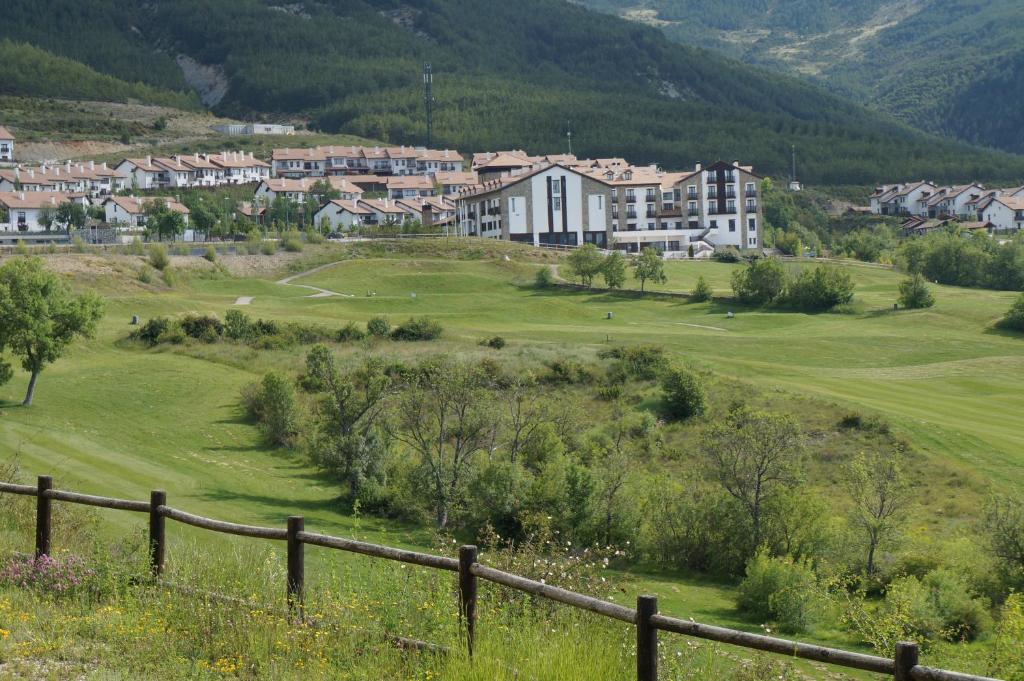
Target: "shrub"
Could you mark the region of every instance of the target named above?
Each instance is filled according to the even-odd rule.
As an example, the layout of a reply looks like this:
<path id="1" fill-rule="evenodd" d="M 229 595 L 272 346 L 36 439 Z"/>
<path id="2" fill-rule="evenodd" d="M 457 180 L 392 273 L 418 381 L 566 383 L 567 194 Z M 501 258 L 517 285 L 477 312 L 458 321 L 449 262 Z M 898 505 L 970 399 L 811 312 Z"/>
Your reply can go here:
<path id="1" fill-rule="evenodd" d="M 174 287 L 178 280 L 178 272 L 172 267 L 168 266 L 163 270 L 162 274 L 165 285 L 169 287 Z"/>
<path id="2" fill-rule="evenodd" d="M 150 319 L 131 335 L 133 339 L 140 340 L 152 346 L 160 342 L 160 338 L 164 335 L 172 323 L 167 317 L 157 317 Z"/>
<path id="3" fill-rule="evenodd" d="M 559 384 L 587 384 L 592 383 L 595 377 L 591 369 L 577 360 L 567 358 L 563 358 L 548 363 L 548 372 L 541 377 L 545 382 Z"/>
<path id="4" fill-rule="evenodd" d="M 545 265 L 537 271 L 535 278 L 535 286 L 538 288 L 549 288 L 553 286 L 555 282 L 554 274 L 552 268 L 549 266 Z"/>
<path id="5" fill-rule="evenodd" d="M 500 336 L 495 336 L 488 339 L 484 339 L 480 344 L 481 345 L 495 349 L 501 349 L 505 347 L 506 343 L 505 339 Z"/>
<path id="6" fill-rule="evenodd" d="M 210 262 L 216 262 L 218 255 L 216 250 L 214 246 L 210 245 L 204 251 L 203 258 Z"/>
<path id="7" fill-rule="evenodd" d="M 893 580 L 887 588 L 882 615 L 900 624 L 904 636 L 930 641 L 944 640 L 948 641 L 975 640 L 991 623 L 987 602 L 973 595 L 965 577 L 946 568 L 938 568 L 926 574 L 922 580 L 910 575 Z"/>
<path id="8" fill-rule="evenodd" d="M 81 254 L 86 252 L 87 247 L 83 239 L 79 236 L 74 236 L 72 239 L 72 248 L 73 252 Z"/>
<path id="9" fill-rule="evenodd" d="M 780 262 L 772 257 L 754 261 L 742 269 L 733 272 L 731 284 L 735 294 L 740 301 L 748 304 L 765 305 L 772 303 L 781 297 L 786 287 L 786 274 Z"/>
<path id="10" fill-rule="evenodd" d="M 161 244 L 152 244 L 149 248 L 149 262 L 151 266 L 158 270 L 163 271 L 170 263 L 170 261 L 166 247 Z"/>
<path id="11" fill-rule="evenodd" d="M 210 343 L 215 342 L 224 334 L 224 325 L 220 320 L 213 316 L 205 316 L 193 314 L 187 314 L 180 322 L 181 329 L 187 337 Z"/>
<path id="12" fill-rule="evenodd" d="M 713 296 L 713 291 L 703 275 L 700 275 L 694 288 L 691 293 L 691 299 L 697 302 L 705 302 L 711 300 Z"/>
<path id="13" fill-rule="evenodd" d="M 260 242 L 259 248 L 259 252 L 263 254 L 268 256 L 273 255 L 277 252 L 277 245 L 274 241 L 270 240 L 264 240 Z"/>
<path id="14" fill-rule="evenodd" d="M 998 327 L 1010 330 L 1024 332 L 1024 294 L 1022 294 L 1014 303 L 1004 317 L 998 323 Z"/>
<path id="15" fill-rule="evenodd" d="M 935 300 L 925 279 L 921 274 L 914 274 L 900 282 L 899 287 L 899 304 L 908 309 L 917 309 L 928 308 L 934 305 Z"/>
<path id="16" fill-rule="evenodd" d="M 24 256 L 29 254 L 29 250 L 26 243 L 23 239 L 19 239 L 16 243 L 14 250 L 14 254 Z"/>
<path id="17" fill-rule="evenodd" d="M 748 562 L 745 577 L 739 586 L 737 596 L 737 605 L 740 610 L 763 622 L 775 622 L 784 632 L 795 633 L 805 631 L 813 622 L 818 612 L 817 581 L 813 571 L 806 563 L 788 558 L 772 558 L 762 551 Z"/>
<path id="18" fill-rule="evenodd" d="M 246 341 L 251 339 L 253 335 L 253 325 L 249 316 L 240 310 L 232 309 L 226 313 L 224 323 L 224 335 L 231 340 L 240 341 Z"/>
<path id="19" fill-rule="evenodd" d="M 425 317 L 410 318 L 406 323 L 395 328 L 391 333 L 391 338 L 398 341 L 429 341 L 437 339 L 442 335 L 443 329 L 439 322 Z"/>
<path id="20" fill-rule="evenodd" d="M 286 233 L 282 238 L 281 245 L 284 250 L 288 252 L 301 252 L 303 249 L 302 237 L 300 232 L 293 230 Z"/>
<path id="21" fill-rule="evenodd" d="M 314 245 L 323 243 L 325 239 L 322 234 L 318 231 L 314 229 L 309 229 L 305 234 L 306 242 L 309 244 Z"/>
<path id="22" fill-rule="evenodd" d="M 136 235 L 126 247 L 126 252 L 128 255 L 145 256 L 145 248 L 141 240 Z"/>
<path id="23" fill-rule="evenodd" d="M 741 256 L 739 252 L 735 247 L 729 246 L 724 248 L 715 250 L 712 256 L 715 261 L 726 263 L 737 263 L 741 261 Z"/>
<path id="24" fill-rule="evenodd" d="M 377 317 L 370 319 L 367 323 L 367 331 L 369 335 L 376 337 L 386 337 L 390 334 L 391 330 L 390 324 L 386 317 Z"/>
<path id="25" fill-rule="evenodd" d="M 354 322 L 349 322 L 338 331 L 336 338 L 337 342 L 350 342 L 363 340 L 367 334 Z"/>
<path id="26" fill-rule="evenodd" d="M 652 345 L 638 345 L 636 346 L 621 346 L 600 351 L 598 356 L 603 359 L 613 358 L 619 360 L 626 375 L 641 380 L 655 380 L 668 366 L 668 361 L 664 354 L 663 348 Z"/>
<path id="27" fill-rule="evenodd" d="M 260 382 L 246 387 L 242 393 L 242 402 L 248 414 L 257 421 L 262 432 L 269 442 L 275 445 L 288 447 L 292 445 L 298 432 L 298 406 L 293 385 L 283 374 L 272 372 L 265 375 Z"/>
<path id="28" fill-rule="evenodd" d="M 140 269 L 137 276 L 138 279 L 141 283 L 150 284 L 154 281 L 154 269 L 147 264 L 144 264 Z"/>
<path id="29" fill-rule="evenodd" d="M 684 368 L 675 368 L 666 373 L 662 381 L 662 390 L 665 401 L 672 416 L 677 419 L 686 419 L 705 413 L 707 406 L 707 398 L 699 376 L 691 370 Z"/>
<path id="30" fill-rule="evenodd" d="M 839 268 L 825 265 L 821 265 L 811 269 L 804 269 L 789 285 L 786 295 L 786 303 L 799 310 L 810 312 L 827 311 L 837 306 L 850 303 L 853 297 L 855 286 L 849 273 Z"/>

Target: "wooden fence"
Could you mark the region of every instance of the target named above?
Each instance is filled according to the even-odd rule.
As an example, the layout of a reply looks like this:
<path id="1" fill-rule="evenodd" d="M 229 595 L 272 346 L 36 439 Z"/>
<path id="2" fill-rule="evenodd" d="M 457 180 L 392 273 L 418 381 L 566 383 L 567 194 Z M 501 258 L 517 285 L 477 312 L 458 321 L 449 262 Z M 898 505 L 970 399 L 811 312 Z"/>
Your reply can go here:
<path id="1" fill-rule="evenodd" d="M 0 492 L 37 497 L 35 552 L 36 557 L 50 554 L 52 503 L 56 501 L 149 514 L 150 567 L 154 578 L 161 575 L 165 565 L 167 519 L 215 532 L 287 542 L 287 572 L 285 590 L 289 607 L 301 617 L 303 612 L 304 584 L 304 548 L 307 544 L 458 573 L 459 612 L 469 653 L 472 657 L 477 623 L 476 610 L 479 579 L 580 609 L 635 626 L 637 639 L 636 662 L 638 681 L 656 681 L 658 674 L 658 633 L 662 631 L 808 660 L 891 676 L 898 681 L 997 681 L 991 678 L 926 667 L 918 663 L 919 647 L 913 643 L 898 643 L 891 659 L 698 623 L 659 614 L 656 596 L 638 596 L 635 609 L 532 580 L 480 564 L 477 560 L 477 546 L 461 546 L 457 559 L 378 545 L 305 531 L 303 516 L 289 517 L 285 528 L 260 527 L 233 523 L 199 516 L 168 506 L 165 491 L 152 491 L 148 502 L 102 497 L 54 489 L 51 476 L 39 476 L 37 486 L 0 483 Z"/>

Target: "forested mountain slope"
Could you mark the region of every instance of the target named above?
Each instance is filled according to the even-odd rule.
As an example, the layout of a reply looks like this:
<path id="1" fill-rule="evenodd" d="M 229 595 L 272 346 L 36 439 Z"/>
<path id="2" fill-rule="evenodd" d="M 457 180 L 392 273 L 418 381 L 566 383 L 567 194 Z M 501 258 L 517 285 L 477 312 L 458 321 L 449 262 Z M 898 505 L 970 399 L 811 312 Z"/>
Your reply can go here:
<path id="1" fill-rule="evenodd" d="M 437 104 L 435 143 L 470 150 L 515 146 L 541 151 L 563 151 L 566 128 L 571 126 L 577 154 L 621 156 L 677 168 L 697 160 L 743 158 L 767 173 L 786 174 L 790 144 L 798 147 L 803 180 L 826 183 L 868 183 L 898 177 L 1013 179 L 1024 175 L 1023 158 L 981 151 L 930 137 L 801 81 L 742 64 L 709 51 L 673 44 L 656 29 L 598 14 L 559 0 L 320 0 L 275 4 L 274 0 L 52 0 L 41 5 L 33 0 L 8 0 L 0 38 L 27 41 L 121 79 L 182 92 L 187 86 L 177 61 L 182 54 L 221 73 L 229 88 L 215 110 L 232 116 L 279 115 L 308 116 L 315 127 L 403 143 L 423 142 L 425 135 L 421 70 L 425 61 L 434 63 Z M 89 36 L 88 41 L 67 40 L 68 34 Z"/>
<path id="2" fill-rule="evenodd" d="M 804 75 L 921 128 L 976 143 L 1024 153 L 1024 137 L 1019 132 L 1024 121 L 1024 113 L 1019 104 L 1024 98 L 1024 4 L 1017 0 L 579 0 L 582 4 L 658 27 L 676 42 L 716 49 L 749 62 Z"/>

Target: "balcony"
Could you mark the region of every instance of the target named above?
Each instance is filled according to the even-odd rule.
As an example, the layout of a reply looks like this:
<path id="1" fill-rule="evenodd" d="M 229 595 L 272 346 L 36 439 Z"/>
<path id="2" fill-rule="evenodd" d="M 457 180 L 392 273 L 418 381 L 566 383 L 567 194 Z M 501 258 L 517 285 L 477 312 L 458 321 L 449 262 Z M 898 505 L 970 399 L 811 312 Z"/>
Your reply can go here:
<path id="1" fill-rule="evenodd" d="M 697 200 L 699 195 L 695 192 L 689 192 L 687 195 L 687 199 L 690 200 Z"/>
<path id="2" fill-rule="evenodd" d="M 758 208 L 757 203 L 752 201 L 750 201 L 745 204 L 745 210 L 748 212 L 756 212 Z"/>
<path id="3" fill-rule="evenodd" d="M 636 219 L 637 215 L 635 211 L 629 211 L 631 212 L 627 212 L 626 218 L 629 219 Z"/>
<path id="4" fill-rule="evenodd" d="M 725 195 L 726 199 L 735 199 L 736 197 L 736 193 L 734 189 L 727 189 Z"/>
<path id="5" fill-rule="evenodd" d="M 748 198 L 756 198 L 758 194 L 756 189 L 749 189 L 745 191 L 745 197 Z"/>
<path id="6" fill-rule="evenodd" d="M 717 191 L 709 191 L 707 198 L 710 200 L 716 200 L 718 197 Z"/>
<path id="7" fill-rule="evenodd" d="M 700 210 L 691 208 L 687 210 L 687 216 L 692 217 L 700 216 L 699 215 L 699 211 Z"/>

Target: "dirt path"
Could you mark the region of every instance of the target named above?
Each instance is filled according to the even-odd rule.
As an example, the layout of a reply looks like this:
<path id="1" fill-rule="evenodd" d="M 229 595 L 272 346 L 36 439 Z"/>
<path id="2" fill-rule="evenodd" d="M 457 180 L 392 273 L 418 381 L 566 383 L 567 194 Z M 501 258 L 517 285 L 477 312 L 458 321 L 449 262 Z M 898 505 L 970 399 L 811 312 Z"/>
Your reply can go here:
<path id="1" fill-rule="evenodd" d="M 239 306 L 243 306 L 251 304 L 254 298 L 250 296 L 241 296 L 236 299 L 234 305 Z"/>
<path id="2" fill-rule="evenodd" d="M 325 264 L 303 272 L 289 276 L 276 282 L 278 284 L 299 287 L 314 291 L 315 293 L 306 297 L 310 298 L 345 297 L 355 297 L 353 294 L 343 293 L 333 291 L 309 285 L 297 284 L 291 283 L 295 280 L 338 265 L 346 261 L 339 261 L 331 263 Z"/>

